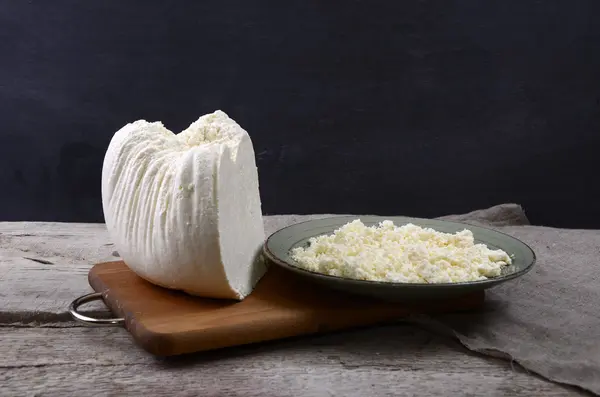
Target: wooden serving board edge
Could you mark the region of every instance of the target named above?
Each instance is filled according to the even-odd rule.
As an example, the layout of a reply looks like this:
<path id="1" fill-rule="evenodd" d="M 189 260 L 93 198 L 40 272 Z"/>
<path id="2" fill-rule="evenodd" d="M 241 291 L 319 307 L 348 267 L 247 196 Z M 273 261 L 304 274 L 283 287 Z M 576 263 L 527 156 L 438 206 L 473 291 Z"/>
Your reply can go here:
<path id="1" fill-rule="evenodd" d="M 155 332 L 144 327 L 143 322 L 137 321 L 133 313 L 127 312 L 119 303 L 118 291 L 113 291 L 103 282 L 101 277 L 96 276 L 94 270 L 97 266 L 122 261 L 112 261 L 95 264 L 88 274 L 88 282 L 95 291 L 101 293 L 107 306 L 113 315 L 124 318 L 124 326 L 139 347 L 154 355 L 163 357 L 198 352 L 214 350 L 224 348 L 312 335 L 331 332 L 364 328 L 368 326 L 388 325 L 403 321 L 412 314 L 431 314 L 447 312 L 452 305 L 441 305 L 424 312 L 416 310 L 412 311 L 405 309 L 398 310 L 397 318 L 391 318 L 389 312 L 385 314 L 375 312 L 371 315 L 362 318 L 360 322 L 354 321 L 350 322 L 342 321 L 332 325 L 315 325 L 315 316 L 308 315 L 303 319 L 289 319 L 294 322 L 294 328 L 281 327 L 276 335 L 271 334 L 267 337 L 258 337 L 252 332 L 244 333 L 247 337 L 235 343 L 222 343 L 206 347 L 197 348 L 192 351 L 180 349 L 181 341 L 187 339 L 194 340 L 193 332 L 180 332 L 176 334 Z M 459 300 L 460 308 L 451 310 L 455 312 L 467 311 L 480 308 L 484 301 L 484 291 L 480 291 L 480 294 L 470 294 Z"/>
<path id="2" fill-rule="evenodd" d="M 113 315 L 124 319 L 124 327 L 130 334 L 137 344 L 145 350 L 152 354 L 159 356 L 165 356 L 164 346 L 170 341 L 164 340 L 166 335 L 162 335 L 149 331 L 140 323 L 135 321 L 133 314 L 125 311 L 123 307 L 119 305 L 119 298 L 114 291 L 109 288 L 103 281 L 101 277 L 96 277 L 95 270 L 101 265 L 114 262 L 121 262 L 119 261 L 106 262 L 96 263 L 90 270 L 88 274 L 88 281 L 93 290 L 102 294 L 103 301 Z"/>

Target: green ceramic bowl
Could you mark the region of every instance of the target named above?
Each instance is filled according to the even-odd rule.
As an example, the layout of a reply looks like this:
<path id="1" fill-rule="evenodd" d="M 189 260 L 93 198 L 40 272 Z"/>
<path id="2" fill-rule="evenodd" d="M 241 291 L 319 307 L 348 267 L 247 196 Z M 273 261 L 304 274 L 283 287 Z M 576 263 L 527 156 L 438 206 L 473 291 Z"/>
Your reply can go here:
<path id="1" fill-rule="evenodd" d="M 266 241 L 263 248 L 266 257 L 275 264 L 327 287 L 356 294 L 369 296 L 390 301 L 400 301 L 444 298 L 486 289 L 521 276 L 531 270 L 536 260 L 535 254 L 531 248 L 521 241 L 508 235 L 486 228 L 454 222 L 438 220 L 402 217 L 360 216 L 338 216 L 298 223 L 281 229 L 272 234 Z M 396 226 L 411 223 L 423 227 L 429 227 L 440 232 L 453 233 L 466 229 L 472 230 L 476 243 L 482 243 L 493 249 L 502 249 L 513 257 L 513 264 L 504 267 L 500 276 L 480 281 L 430 284 L 424 283 L 400 283 L 368 281 L 332 276 L 303 269 L 291 258 L 291 249 L 301 246 L 306 247 L 310 238 L 325 234 L 330 234 L 343 225 L 358 218 L 368 227 L 385 220 L 392 220 Z"/>

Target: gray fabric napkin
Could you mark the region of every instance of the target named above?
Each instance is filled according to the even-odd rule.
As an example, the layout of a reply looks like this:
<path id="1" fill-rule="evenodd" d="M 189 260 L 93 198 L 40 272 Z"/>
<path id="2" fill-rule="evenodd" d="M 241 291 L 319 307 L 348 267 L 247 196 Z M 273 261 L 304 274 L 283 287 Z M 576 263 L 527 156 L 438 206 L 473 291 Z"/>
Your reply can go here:
<path id="1" fill-rule="evenodd" d="M 462 215 L 445 216 L 445 219 L 491 227 L 520 239 L 531 246 L 537 255 L 537 264 L 527 275 L 487 291 L 485 307 L 479 312 L 449 314 L 432 317 L 419 317 L 416 321 L 440 331 L 454 334 L 468 349 L 485 354 L 508 358 L 550 380 L 580 387 L 600 396 L 600 230 L 571 230 L 534 226 L 530 225 L 521 207 L 515 204 L 506 204 Z"/>

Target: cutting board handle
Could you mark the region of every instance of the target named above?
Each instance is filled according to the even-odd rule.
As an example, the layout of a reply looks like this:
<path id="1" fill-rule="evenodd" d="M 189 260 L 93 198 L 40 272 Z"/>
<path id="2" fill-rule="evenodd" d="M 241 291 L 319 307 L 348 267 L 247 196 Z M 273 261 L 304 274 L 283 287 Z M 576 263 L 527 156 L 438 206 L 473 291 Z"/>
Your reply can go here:
<path id="1" fill-rule="evenodd" d="M 111 326 L 124 325 L 126 319 L 122 318 L 96 318 L 84 315 L 78 312 L 77 309 L 82 305 L 93 301 L 102 300 L 104 304 L 102 293 L 94 292 L 79 297 L 72 302 L 69 306 L 69 312 L 74 319 L 79 322 L 87 325 L 98 326 Z"/>

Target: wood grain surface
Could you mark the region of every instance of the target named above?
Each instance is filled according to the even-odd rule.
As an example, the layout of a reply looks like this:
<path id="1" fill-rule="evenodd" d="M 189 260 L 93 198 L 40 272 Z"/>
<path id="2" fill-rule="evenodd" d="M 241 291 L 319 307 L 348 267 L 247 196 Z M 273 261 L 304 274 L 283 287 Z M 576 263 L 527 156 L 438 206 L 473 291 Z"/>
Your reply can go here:
<path id="1" fill-rule="evenodd" d="M 160 356 L 170 356 L 279 339 L 302 335 L 328 332 L 362 326 L 393 322 L 409 315 L 427 313 L 439 313 L 475 309 L 483 304 L 485 292 L 481 291 L 456 298 L 410 304 L 390 303 L 333 291 L 310 282 L 294 273 L 272 265 L 250 296 L 240 302 L 200 298 L 156 286 L 144 280 L 131 271 L 122 260 L 96 264 L 89 273 L 89 282 L 95 291 L 102 293 L 105 303 L 117 317 L 125 317 L 125 326 L 140 346 L 151 353 Z"/>
<path id="2" fill-rule="evenodd" d="M 118 259 L 103 224 L 79 224 L 0 222 L 0 396 L 245 396 L 344 396 L 351 397 L 374 396 L 480 396 L 557 396 L 590 395 L 581 391 L 543 380 L 514 363 L 469 352 L 453 339 L 405 323 L 235 347 L 197 354 L 163 358 L 158 358 L 135 346 L 131 335 L 123 328 L 89 328 L 73 322 L 66 311 L 68 304 L 76 297 L 93 291 L 86 279 L 93 263 Z M 268 233 L 294 222 L 323 216 L 279 216 L 265 218 Z M 520 224 L 525 216 L 514 208 L 502 208 L 502 222 L 514 214 L 511 224 Z M 468 218 L 494 223 L 489 210 Z M 100 303 L 89 310 L 104 310 Z"/>

